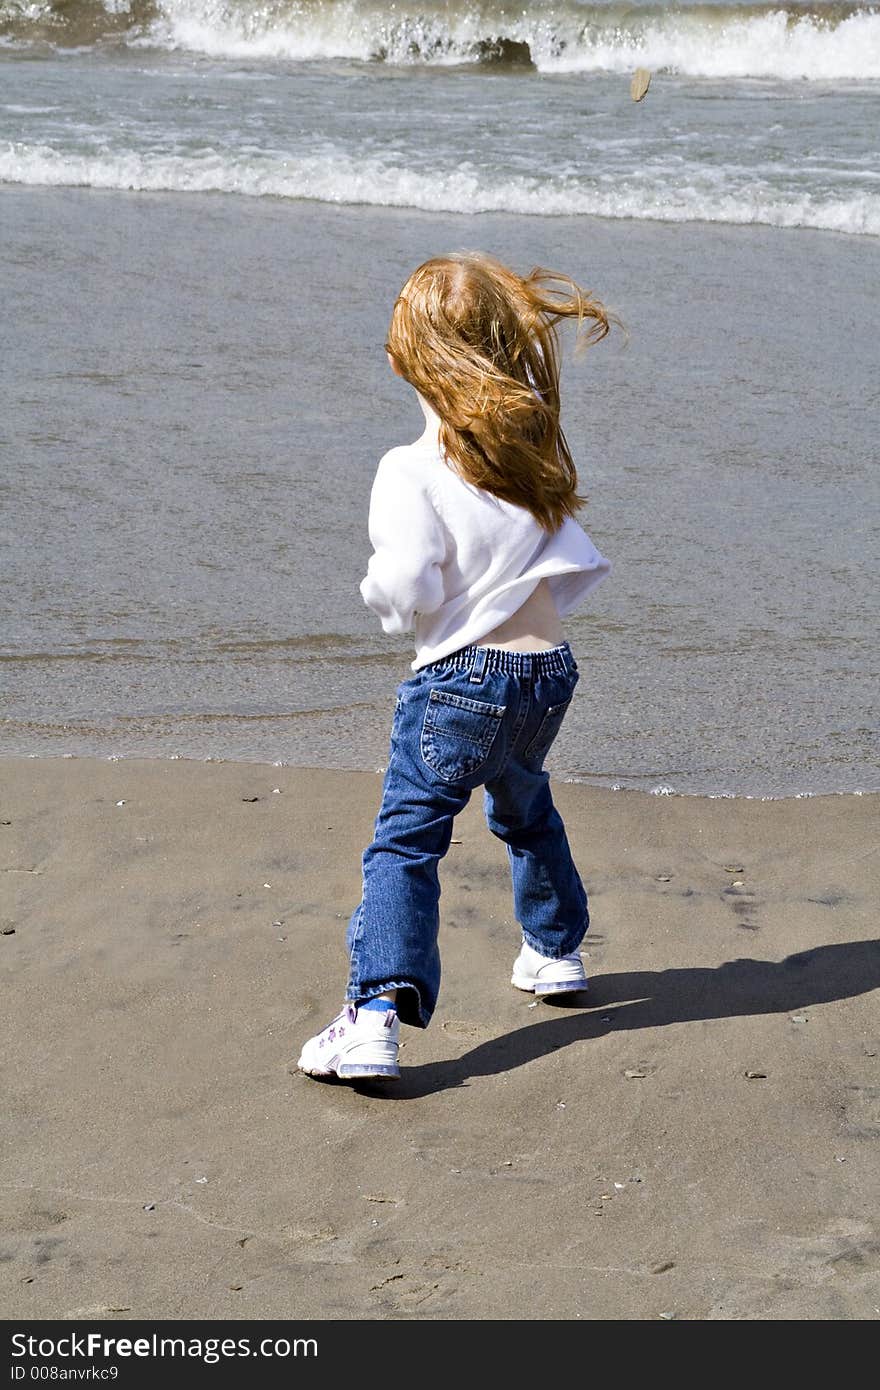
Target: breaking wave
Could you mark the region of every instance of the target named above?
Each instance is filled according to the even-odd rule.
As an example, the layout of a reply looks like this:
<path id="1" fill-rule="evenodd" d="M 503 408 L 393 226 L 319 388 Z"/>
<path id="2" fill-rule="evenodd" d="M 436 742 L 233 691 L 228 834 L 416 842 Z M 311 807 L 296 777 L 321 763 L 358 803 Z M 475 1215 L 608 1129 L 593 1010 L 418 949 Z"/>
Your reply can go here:
<path id="1" fill-rule="evenodd" d="M 860 193 L 845 197 L 804 193 L 796 195 L 750 188 L 722 191 L 685 175 L 679 184 L 596 186 L 576 177 L 495 177 L 473 166 L 461 165 L 450 171 L 419 172 L 373 158 L 361 158 L 337 149 L 290 157 L 209 151 L 197 155 L 157 154 L 132 151 L 97 154 L 62 153 L 47 147 L 17 143 L 0 150 L 0 183 L 186 193 L 213 192 L 452 213 L 508 212 L 544 216 L 590 215 L 604 218 L 687 222 L 700 221 L 810 228 L 866 235 L 880 235 L 880 194 Z"/>
<path id="2" fill-rule="evenodd" d="M 522 0 L 516 4 L 498 0 L 409 0 L 108 0 L 0 0 L 0 36 L 6 44 L 41 43 L 68 46 L 115 43 L 183 50 L 219 58 L 305 62 L 342 59 L 410 66 L 427 65 L 495 64 L 559 72 L 629 71 L 637 65 L 698 78 L 764 78 L 826 82 L 880 79 L 880 5 L 831 3 L 644 5 L 580 3 L 576 0 Z"/>

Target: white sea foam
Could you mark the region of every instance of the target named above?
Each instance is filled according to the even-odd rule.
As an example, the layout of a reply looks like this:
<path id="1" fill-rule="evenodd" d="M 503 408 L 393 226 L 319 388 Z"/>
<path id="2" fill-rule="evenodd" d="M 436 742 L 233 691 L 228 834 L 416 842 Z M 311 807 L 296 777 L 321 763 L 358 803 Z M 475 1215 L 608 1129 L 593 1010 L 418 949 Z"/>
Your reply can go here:
<path id="1" fill-rule="evenodd" d="M 549 71 L 588 71 L 598 69 L 627 72 L 638 66 L 704 78 L 765 78 L 824 81 L 880 79 L 880 14 L 851 15 L 834 28 L 809 15 L 793 21 L 781 10 L 742 18 L 726 17 L 724 22 L 693 18 L 685 12 L 647 24 L 642 32 L 619 32 L 580 44 L 575 51 L 566 51 L 555 58 L 549 55 L 539 66 Z"/>
<path id="2" fill-rule="evenodd" d="M 13 143 L 0 150 L 0 182 L 48 186 L 73 186 L 140 191 L 213 192 L 452 213 L 506 212 L 547 216 L 587 215 L 605 218 L 687 222 L 700 221 L 812 228 L 862 235 L 880 235 L 880 194 L 863 192 L 847 197 L 775 194 L 771 191 L 722 192 L 710 184 L 700 188 L 693 171 L 683 170 L 677 184 L 668 179 L 662 186 L 593 185 L 577 178 L 498 177 L 465 163 L 450 172 L 422 172 L 329 148 L 309 155 L 290 156 L 206 152 L 198 155 L 158 154 L 130 151 L 96 154 L 64 153 L 44 145 Z"/>
<path id="3" fill-rule="evenodd" d="M 876 2 L 859 5 L 838 0 L 814 0 L 813 4 L 768 0 L 765 4 L 708 3 L 691 6 L 640 5 L 614 0 L 591 4 L 578 0 L 319 0 L 104 0 L 100 7 L 91 0 L 0 0 L 0 27 L 4 46 L 36 38 L 70 45 L 98 42 L 104 34 L 139 45 L 180 49 L 219 58 L 292 61 L 337 60 L 382 61 L 396 65 L 445 65 L 500 60 L 529 63 L 546 72 L 630 72 L 635 66 L 704 78 L 763 78 L 827 82 L 880 79 L 880 11 Z"/>
<path id="4" fill-rule="evenodd" d="M 323 59 L 383 60 L 396 65 L 448 65 L 482 61 L 505 45 L 518 45 L 518 55 L 546 72 L 631 71 L 636 65 L 696 77 L 831 81 L 880 79 L 880 14 L 871 8 L 843 14 L 820 4 L 814 13 L 772 5 L 744 12 L 736 5 L 701 6 L 693 10 L 607 6 L 467 3 L 364 4 L 349 0 L 315 6 L 282 3 L 233 9 L 221 0 L 162 0 L 160 17 L 149 30 L 146 42 L 220 57 L 304 61 Z"/>

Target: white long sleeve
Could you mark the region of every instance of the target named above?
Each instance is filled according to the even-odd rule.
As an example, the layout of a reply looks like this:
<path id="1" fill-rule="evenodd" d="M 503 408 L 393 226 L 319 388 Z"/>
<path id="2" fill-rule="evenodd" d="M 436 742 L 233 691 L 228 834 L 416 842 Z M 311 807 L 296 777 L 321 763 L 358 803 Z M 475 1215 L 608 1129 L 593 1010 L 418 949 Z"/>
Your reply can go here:
<path id="1" fill-rule="evenodd" d="M 414 671 L 480 639 L 513 615 L 546 577 L 561 617 L 572 611 L 612 568 L 577 522 L 568 517 L 554 534 L 546 532 L 528 510 L 502 500 L 464 481 L 444 460 L 438 438 L 429 431 L 414 444 L 393 449 L 380 460 L 370 498 L 369 535 L 374 550 L 360 588 L 364 601 L 377 613 L 387 634 L 415 630 L 416 659 L 412 664 Z"/>
<path id="2" fill-rule="evenodd" d="M 444 586 L 441 566 L 446 556 L 447 539 L 428 487 L 424 469 L 420 469 L 407 448 L 398 448 L 387 453 L 380 462 L 371 493 L 369 520 L 369 537 L 374 550 L 360 588 L 364 600 L 379 616 L 384 630 L 389 633 L 402 633 L 413 628 L 416 613 L 432 614 L 444 603 Z"/>

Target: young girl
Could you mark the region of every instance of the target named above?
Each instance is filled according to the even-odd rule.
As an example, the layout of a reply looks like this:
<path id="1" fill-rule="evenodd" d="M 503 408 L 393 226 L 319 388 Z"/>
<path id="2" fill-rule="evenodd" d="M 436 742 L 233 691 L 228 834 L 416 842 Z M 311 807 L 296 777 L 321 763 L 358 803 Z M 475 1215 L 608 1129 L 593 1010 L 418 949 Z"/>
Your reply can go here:
<path id="1" fill-rule="evenodd" d="M 399 1021 L 426 1028 L 435 1010 L 440 979 L 438 864 L 449 848 L 454 818 L 482 784 L 488 828 L 507 845 L 516 913 L 524 937 L 510 983 L 538 995 L 573 993 L 587 986 L 578 948 L 589 925 L 587 901 L 543 767 L 578 682 L 577 666 L 560 624 L 611 569 L 576 521 L 577 475 L 560 423 L 557 322 L 574 317 L 584 339 L 598 342 L 610 329 L 604 307 L 566 277 L 537 268 L 525 279 L 486 255 L 458 254 L 429 260 L 412 274 L 395 302 L 386 349 L 392 369 L 416 389 L 427 422 L 417 442 L 390 450 L 379 463 L 370 501 L 369 534 L 374 551 L 360 591 L 388 633 L 415 632 L 414 673 L 397 691 L 388 764 L 373 841 L 363 855 L 363 892 L 347 931 L 350 966 L 345 1008 L 323 1031 L 305 1043 L 297 1065 L 312 1077 L 398 1077 Z"/>

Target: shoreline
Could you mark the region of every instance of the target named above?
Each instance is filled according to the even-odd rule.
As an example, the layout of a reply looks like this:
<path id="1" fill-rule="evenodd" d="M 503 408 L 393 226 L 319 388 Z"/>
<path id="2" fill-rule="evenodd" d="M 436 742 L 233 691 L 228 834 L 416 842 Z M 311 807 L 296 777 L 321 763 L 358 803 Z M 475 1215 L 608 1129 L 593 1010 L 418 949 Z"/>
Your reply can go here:
<path id="1" fill-rule="evenodd" d="M 552 788 L 590 898 L 592 923 L 582 946 L 591 990 L 575 1007 L 536 1001 L 508 984 L 519 939 L 504 848 L 487 832 L 477 795 L 461 814 L 440 872 L 443 979 L 438 1010 L 429 1030 L 403 1029 L 400 1082 L 388 1089 L 320 1084 L 294 1069 L 300 1043 L 329 1020 L 344 992 L 344 927 L 360 890 L 360 858 L 378 808 L 378 775 L 236 763 L 28 758 L 2 761 L 0 963 L 5 988 L 0 1050 L 6 1062 L 7 1123 L 0 1144 L 0 1198 L 7 1259 L 0 1267 L 0 1314 L 8 1318 L 195 1318 L 872 1320 L 880 1313 L 877 1141 L 880 1136 L 880 1074 L 877 808 L 872 797 L 831 796 L 770 802 L 647 796 L 555 781 Z M 523 1223 L 524 1201 L 541 1219 Z"/>
<path id="2" fill-rule="evenodd" d="M 39 763 L 74 763 L 98 766 L 118 764 L 130 765 L 179 764 L 186 766 L 227 766 L 245 769 L 284 770 L 289 773 L 317 776 L 329 771 L 335 774 L 374 778 L 384 774 L 386 767 L 364 768 L 321 766 L 305 763 L 214 756 L 194 757 L 181 754 L 107 754 L 39 753 L 19 754 L 0 751 L 0 767 Z M 738 792 L 695 792 L 679 790 L 669 783 L 660 782 L 654 787 L 640 787 L 611 782 L 608 774 L 593 780 L 581 774 L 564 773 L 549 766 L 548 770 L 553 787 L 572 786 L 615 795 L 629 794 L 662 800 L 675 799 L 714 802 L 780 803 L 845 798 L 880 798 L 880 788 L 856 788 L 831 791 L 799 791 L 775 795 Z"/>

